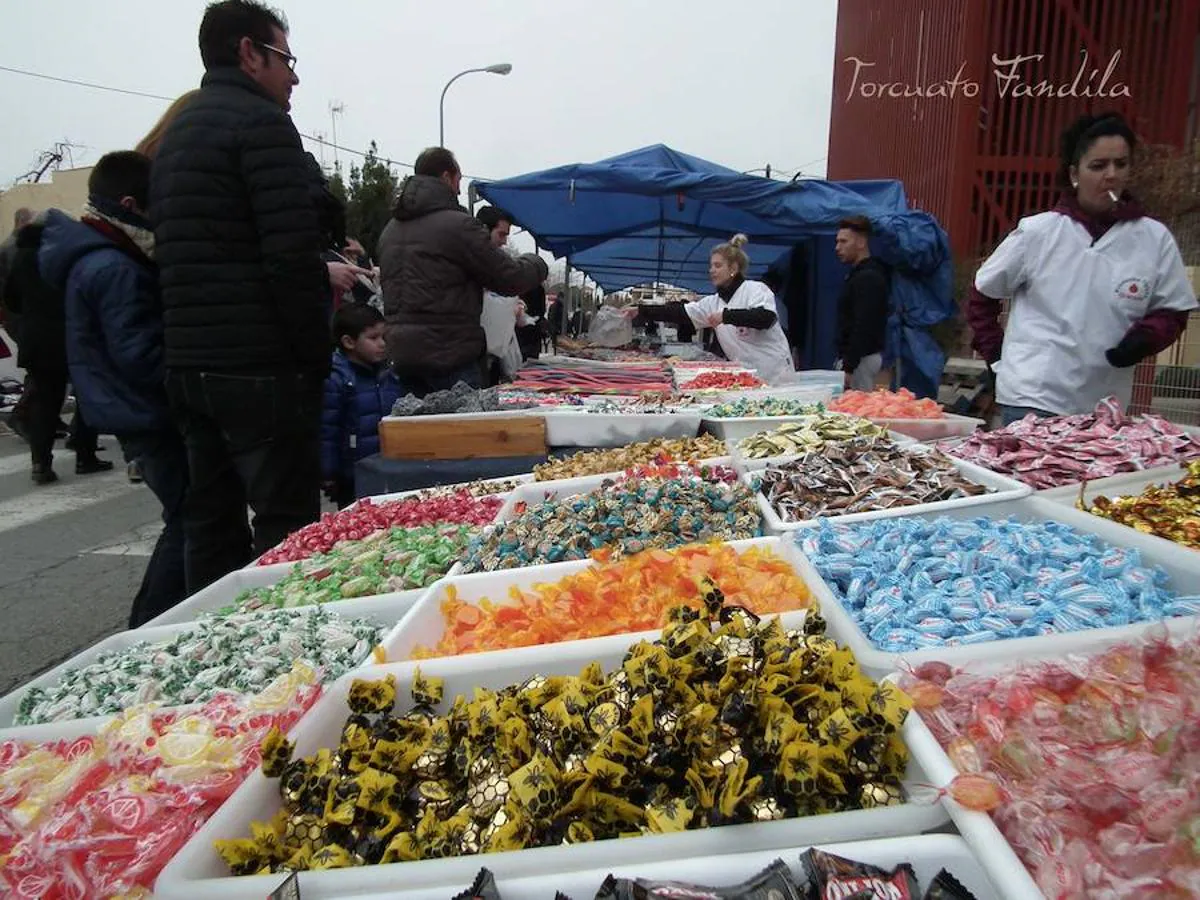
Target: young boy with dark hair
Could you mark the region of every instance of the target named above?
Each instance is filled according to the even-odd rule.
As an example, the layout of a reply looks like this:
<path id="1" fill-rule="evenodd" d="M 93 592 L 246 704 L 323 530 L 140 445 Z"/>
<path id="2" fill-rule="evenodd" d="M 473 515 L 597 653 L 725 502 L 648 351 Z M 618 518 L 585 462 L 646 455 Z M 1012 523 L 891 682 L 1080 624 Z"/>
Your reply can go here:
<path id="1" fill-rule="evenodd" d="M 355 501 L 354 466 L 358 460 L 379 453 L 379 420 L 390 413 L 400 394 L 400 383 L 387 361 L 384 316 L 373 307 L 357 303 L 348 303 L 339 308 L 332 319 L 332 334 L 336 348 L 333 354 L 331 373 L 325 384 L 321 431 L 321 454 L 323 491 L 341 510 Z"/>
<path id="2" fill-rule="evenodd" d="M 64 295 L 67 358 L 71 381 L 91 425 L 118 438 L 127 461 L 139 461 L 145 481 L 162 505 L 164 527 L 153 552 L 130 616 L 130 628 L 136 628 L 185 599 L 183 510 L 188 483 L 187 456 L 183 441 L 173 423 L 165 390 L 163 313 L 153 235 L 146 217 L 150 159 L 127 150 L 102 157 L 90 174 L 88 203 L 79 221 L 52 209 L 47 215 L 38 260 L 42 276 Z"/>

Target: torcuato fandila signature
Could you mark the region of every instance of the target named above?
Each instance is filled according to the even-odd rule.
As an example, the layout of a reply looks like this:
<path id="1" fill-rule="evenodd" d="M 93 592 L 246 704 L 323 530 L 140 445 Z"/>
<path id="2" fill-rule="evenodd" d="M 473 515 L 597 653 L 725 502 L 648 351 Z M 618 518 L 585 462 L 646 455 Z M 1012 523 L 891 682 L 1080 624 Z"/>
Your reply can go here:
<path id="1" fill-rule="evenodd" d="M 1045 57 L 1043 53 L 1003 58 L 994 53 L 991 58 L 992 70 L 996 83 L 996 90 L 1000 97 L 1105 98 L 1131 97 L 1128 85 L 1114 78 L 1121 56 L 1119 49 L 1111 55 L 1104 69 L 1092 65 L 1087 51 L 1081 51 L 1081 60 L 1072 80 L 1064 81 L 1038 77 L 1035 65 Z M 981 90 L 980 82 L 963 77 L 968 64 L 962 63 L 952 78 L 938 81 L 876 81 L 866 80 L 875 64 L 850 55 L 842 61 L 853 65 L 853 74 L 845 102 L 855 99 L 884 99 L 977 97 Z"/>

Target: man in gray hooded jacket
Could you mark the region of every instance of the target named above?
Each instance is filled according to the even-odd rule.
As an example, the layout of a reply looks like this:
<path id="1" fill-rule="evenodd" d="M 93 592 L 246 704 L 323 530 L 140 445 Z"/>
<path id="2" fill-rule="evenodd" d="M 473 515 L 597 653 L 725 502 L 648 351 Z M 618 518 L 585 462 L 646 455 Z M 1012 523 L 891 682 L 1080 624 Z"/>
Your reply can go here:
<path id="1" fill-rule="evenodd" d="M 444 148 L 429 148 L 417 158 L 414 174 L 404 181 L 391 219 L 380 236 L 377 255 L 380 261 L 389 353 L 405 391 L 421 397 L 428 393 L 453 387 L 460 380 L 475 388 L 483 386 L 487 339 L 480 323 L 485 288 L 507 297 L 525 293 L 541 283 L 549 275 L 545 260 L 533 253 L 514 258 L 492 245 L 488 229 L 459 204 L 461 171 L 452 153 Z"/>

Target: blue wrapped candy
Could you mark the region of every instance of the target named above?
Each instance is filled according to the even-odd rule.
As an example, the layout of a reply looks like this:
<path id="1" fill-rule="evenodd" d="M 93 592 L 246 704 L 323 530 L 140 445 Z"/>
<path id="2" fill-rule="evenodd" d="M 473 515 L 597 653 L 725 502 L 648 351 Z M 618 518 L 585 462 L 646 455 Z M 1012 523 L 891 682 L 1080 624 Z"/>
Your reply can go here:
<path id="1" fill-rule="evenodd" d="M 1179 597 L 1168 586 L 1168 576 L 1161 568 L 1144 566 L 1137 550 L 1109 546 L 1096 535 L 1079 532 L 1060 522 L 1033 523 L 982 517 L 970 520 L 906 518 L 902 517 L 846 524 L 827 520 L 793 537 L 846 610 L 875 646 L 886 652 L 902 652 L 1125 625 L 1172 616 L 1200 615 L 1200 597 Z"/>

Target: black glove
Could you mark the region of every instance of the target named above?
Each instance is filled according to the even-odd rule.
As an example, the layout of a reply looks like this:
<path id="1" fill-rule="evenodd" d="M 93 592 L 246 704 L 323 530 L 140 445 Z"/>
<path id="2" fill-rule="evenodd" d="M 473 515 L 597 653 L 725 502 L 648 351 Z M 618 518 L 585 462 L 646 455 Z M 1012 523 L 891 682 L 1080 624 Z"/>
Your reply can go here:
<path id="1" fill-rule="evenodd" d="M 1152 353 L 1152 349 L 1145 337 L 1136 331 L 1126 335 L 1116 346 L 1105 351 L 1106 358 L 1110 365 L 1116 368 L 1127 368 L 1135 365 Z"/>
<path id="2" fill-rule="evenodd" d="M 981 386 L 994 396 L 996 391 L 996 374 L 993 367 L 994 363 L 986 363 L 986 369 L 982 376 Z M 999 363 L 999 360 L 994 361 Z"/>

